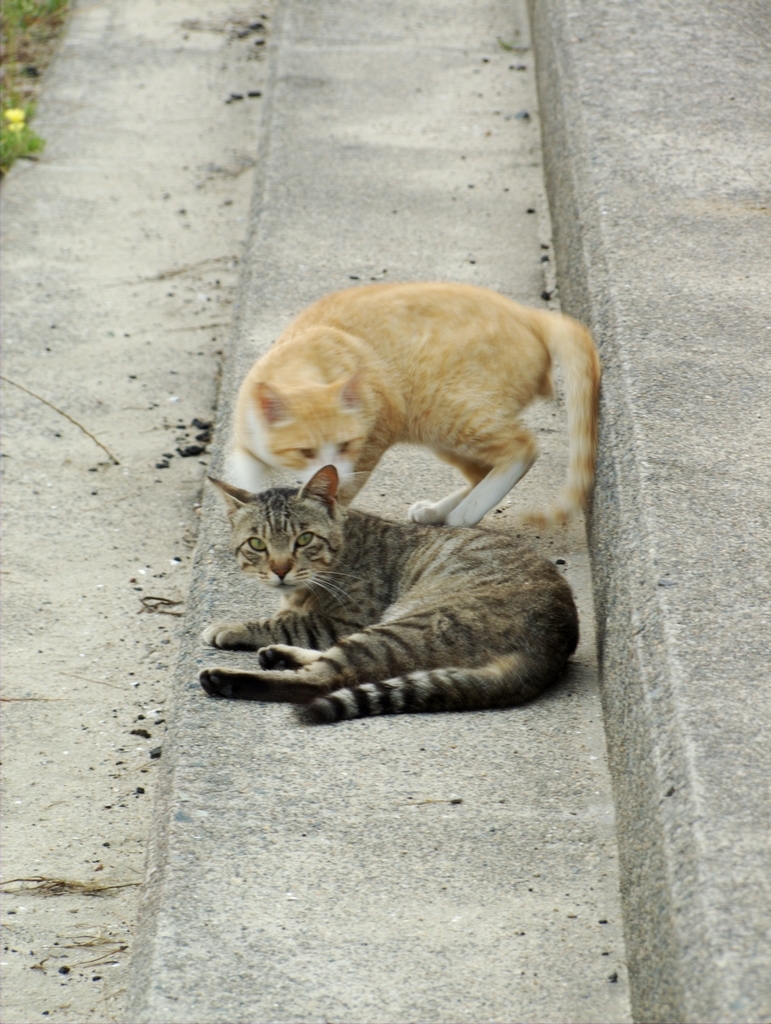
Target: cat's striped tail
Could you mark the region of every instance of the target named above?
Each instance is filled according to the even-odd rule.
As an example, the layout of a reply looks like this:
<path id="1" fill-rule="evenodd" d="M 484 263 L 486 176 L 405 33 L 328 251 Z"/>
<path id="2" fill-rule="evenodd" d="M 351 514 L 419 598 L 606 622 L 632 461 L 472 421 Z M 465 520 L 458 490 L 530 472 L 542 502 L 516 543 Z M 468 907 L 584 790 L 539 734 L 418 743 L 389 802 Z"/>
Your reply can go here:
<path id="1" fill-rule="evenodd" d="M 564 380 L 569 440 L 569 457 L 567 478 L 554 506 L 546 515 L 529 516 L 530 520 L 543 525 L 547 522 L 565 522 L 571 513 L 584 507 L 593 487 L 596 454 L 601 370 L 600 359 L 590 333 L 580 323 L 565 315 L 554 313 L 541 313 L 540 320 L 543 339 L 552 358 L 560 364 Z"/>
<path id="2" fill-rule="evenodd" d="M 520 652 L 513 652 L 496 659 L 488 665 L 477 668 L 449 668 L 417 671 L 378 682 L 368 682 L 336 690 L 297 709 L 300 719 L 308 724 L 328 724 L 343 720 L 387 714 L 474 710 L 512 706 L 534 697 L 559 676 L 567 658 L 557 667 L 552 659 L 528 656 Z"/>

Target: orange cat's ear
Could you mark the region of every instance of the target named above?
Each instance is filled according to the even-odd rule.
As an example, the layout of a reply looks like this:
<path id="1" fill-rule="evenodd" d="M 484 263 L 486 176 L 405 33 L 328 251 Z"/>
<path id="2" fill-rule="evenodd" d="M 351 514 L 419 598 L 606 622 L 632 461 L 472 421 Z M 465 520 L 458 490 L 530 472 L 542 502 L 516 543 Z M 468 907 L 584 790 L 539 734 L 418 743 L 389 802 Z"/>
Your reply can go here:
<path id="1" fill-rule="evenodd" d="M 228 515 L 231 520 L 235 514 L 241 508 L 252 501 L 254 497 L 251 493 L 247 491 L 229 484 L 225 482 L 209 476 L 208 480 L 220 490 L 226 503 Z"/>
<path id="2" fill-rule="evenodd" d="M 346 411 L 358 411 L 361 406 L 362 371 L 357 371 L 345 381 L 340 394 L 340 405 Z"/>
<path id="3" fill-rule="evenodd" d="M 255 389 L 257 400 L 265 421 L 270 425 L 289 422 L 293 419 L 289 406 L 285 398 L 272 386 L 264 382 L 258 382 Z"/>
<path id="4" fill-rule="evenodd" d="M 337 470 L 333 465 L 327 465 L 319 470 L 303 487 L 300 492 L 300 497 L 311 497 L 321 501 L 331 509 L 335 508 L 339 481 Z"/>

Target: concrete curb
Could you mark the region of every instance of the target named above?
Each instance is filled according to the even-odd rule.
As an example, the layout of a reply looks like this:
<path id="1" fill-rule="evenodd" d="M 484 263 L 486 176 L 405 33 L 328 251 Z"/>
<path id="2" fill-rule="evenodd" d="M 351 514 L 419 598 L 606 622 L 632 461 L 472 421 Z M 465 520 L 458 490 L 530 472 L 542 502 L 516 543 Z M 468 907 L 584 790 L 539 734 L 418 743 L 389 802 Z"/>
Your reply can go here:
<path id="1" fill-rule="evenodd" d="M 538 74 L 544 155 L 563 308 L 590 325 L 601 347 L 604 369 L 599 467 L 590 532 L 607 736 L 616 798 L 626 942 L 635 1019 L 643 1021 L 769 1021 L 768 919 L 769 746 L 760 735 L 768 718 L 768 576 L 759 569 L 758 552 L 768 549 L 768 490 L 757 464 L 767 465 L 769 412 L 768 339 L 768 202 L 760 192 L 769 175 L 766 161 L 769 117 L 767 11 L 763 4 L 727 3 L 709 8 L 700 3 L 601 4 L 586 0 L 529 0 Z"/>

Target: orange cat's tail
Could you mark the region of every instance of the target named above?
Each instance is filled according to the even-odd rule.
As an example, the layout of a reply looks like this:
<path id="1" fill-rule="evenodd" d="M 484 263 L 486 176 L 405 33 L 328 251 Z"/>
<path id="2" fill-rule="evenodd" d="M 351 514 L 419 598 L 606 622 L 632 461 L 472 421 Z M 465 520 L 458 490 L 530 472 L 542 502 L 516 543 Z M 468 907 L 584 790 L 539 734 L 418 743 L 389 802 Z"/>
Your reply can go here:
<path id="1" fill-rule="evenodd" d="M 593 486 L 596 454 L 601 366 L 599 357 L 590 333 L 580 323 L 565 315 L 545 312 L 540 318 L 543 338 L 551 355 L 559 364 L 562 370 L 565 387 L 569 442 L 569 457 L 567 479 L 554 507 L 544 516 L 531 517 L 531 521 L 550 522 L 565 522 L 571 513 L 585 506 Z"/>

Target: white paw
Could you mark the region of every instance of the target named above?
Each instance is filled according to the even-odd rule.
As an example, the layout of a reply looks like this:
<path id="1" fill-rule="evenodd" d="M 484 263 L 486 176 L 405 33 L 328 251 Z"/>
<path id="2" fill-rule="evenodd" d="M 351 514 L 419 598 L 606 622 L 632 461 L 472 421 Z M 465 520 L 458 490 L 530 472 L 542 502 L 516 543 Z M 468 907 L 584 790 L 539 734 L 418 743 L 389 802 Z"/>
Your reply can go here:
<path id="1" fill-rule="evenodd" d="M 466 527 L 475 525 L 481 520 L 482 516 L 478 515 L 474 512 L 464 511 L 460 508 L 456 508 L 449 513 L 445 520 L 445 525 L 452 527 Z"/>
<path id="2" fill-rule="evenodd" d="M 426 525 L 436 525 L 444 522 L 445 518 L 441 511 L 434 504 L 424 500 L 414 503 L 410 508 L 408 512 L 408 517 L 414 522 Z"/>

